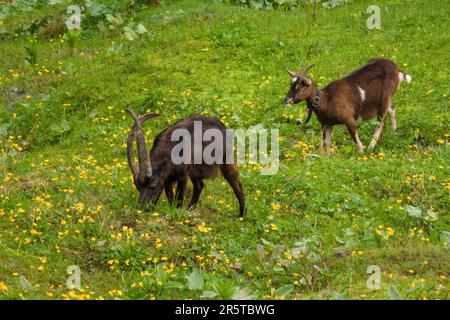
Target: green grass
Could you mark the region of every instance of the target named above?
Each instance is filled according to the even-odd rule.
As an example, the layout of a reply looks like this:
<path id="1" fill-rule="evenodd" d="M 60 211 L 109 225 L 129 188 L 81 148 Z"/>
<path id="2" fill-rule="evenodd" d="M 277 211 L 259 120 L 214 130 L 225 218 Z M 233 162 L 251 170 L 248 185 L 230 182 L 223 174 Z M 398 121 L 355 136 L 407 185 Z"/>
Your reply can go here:
<path id="1" fill-rule="evenodd" d="M 275 298 L 299 299 L 370 298 L 395 298 L 395 288 L 404 299 L 449 299 L 450 260 L 448 245 L 449 220 L 449 146 L 448 37 L 443 27 L 448 21 L 448 7 L 438 1 L 380 1 L 382 30 L 366 31 L 366 9 L 371 1 L 356 1 L 332 10 L 320 9 L 314 22 L 306 9 L 259 11 L 227 4 L 179 1 L 140 10 L 134 18 L 145 25 L 150 33 L 131 43 L 119 35 L 104 37 L 92 27 L 82 35 L 72 56 L 66 44 L 59 39 L 37 38 L 37 66 L 24 63 L 28 41 L 22 36 L 0 42 L 0 134 L 2 138 L 0 175 L 0 299 L 121 298 L 145 299 L 230 298 L 238 294 L 262 299 Z M 124 109 L 131 106 L 139 115 L 149 110 L 163 115 L 147 124 L 148 142 L 167 125 L 190 114 L 203 112 L 220 118 L 229 128 L 245 128 L 257 124 L 280 129 L 281 169 L 276 176 L 262 176 L 254 165 L 239 167 L 249 209 L 243 221 L 238 219 L 237 201 L 222 177 L 207 182 L 198 208 L 192 212 L 171 208 L 163 197 L 154 212 L 143 212 L 137 209 L 137 196 L 126 161 L 124 145 L 131 122 Z M 301 59 L 316 64 L 311 75 L 321 86 L 346 74 L 374 57 L 392 58 L 402 70 L 413 76 L 412 84 L 402 84 L 394 99 L 397 110 L 398 132 L 394 136 L 388 127 L 374 152 L 360 156 L 344 127 L 334 128 L 332 157 L 320 156 L 320 130 L 316 118 L 306 132 L 294 122 L 303 111 L 304 104 L 285 109 L 282 100 L 290 83 L 284 67 L 295 68 Z M 82 290 L 66 289 L 67 267 L 74 264 L 80 266 Z M 381 271 L 381 289 L 372 291 L 366 287 L 367 266 L 378 265 Z M 361 123 L 358 134 L 367 147 L 376 123 Z M 407 214 L 416 207 L 422 211 L 421 218 Z"/>

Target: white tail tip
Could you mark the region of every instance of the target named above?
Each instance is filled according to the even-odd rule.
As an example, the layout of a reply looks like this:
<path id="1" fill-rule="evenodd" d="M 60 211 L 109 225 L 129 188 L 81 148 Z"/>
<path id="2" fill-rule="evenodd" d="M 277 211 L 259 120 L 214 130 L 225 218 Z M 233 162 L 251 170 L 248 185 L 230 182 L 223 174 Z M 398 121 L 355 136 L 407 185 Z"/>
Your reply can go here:
<path id="1" fill-rule="evenodd" d="M 399 77 L 401 81 L 404 81 L 408 83 L 411 83 L 412 79 L 412 77 L 410 75 L 402 73 L 403 72 L 400 72 Z"/>
<path id="2" fill-rule="evenodd" d="M 407 83 L 411 83 L 412 79 L 412 77 L 410 75 L 406 74 L 405 76 L 405 80 Z"/>

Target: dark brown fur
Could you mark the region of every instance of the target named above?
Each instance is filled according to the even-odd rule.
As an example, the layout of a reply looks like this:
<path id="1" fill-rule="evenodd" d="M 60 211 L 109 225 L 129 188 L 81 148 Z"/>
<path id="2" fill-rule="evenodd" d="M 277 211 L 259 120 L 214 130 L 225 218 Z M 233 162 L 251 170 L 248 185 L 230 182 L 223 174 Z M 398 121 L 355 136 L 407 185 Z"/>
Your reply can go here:
<path id="1" fill-rule="evenodd" d="M 182 205 L 188 178 L 190 179 L 193 185 L 193 194 L 187 209 L 194 208 L 199 200 L 204 184 L 203 179 L 212 179 L 216 177 L 219 169 L 232 188 L 239 202 L 240 208 L 240 216 L 243 217 L 245 210 L 245 200 L 242 185 L 238 177 L 238 172 L 234 164 L 226 164 L 226 145 L 225 147 L 226 128 L 223 123 L 216 119 L 211 117 L 196 115 L 181 120 L 159 133 L 155 139 L 154 143 L 150 152 L 151 170 L 151 175 L 143 179 L 135 178 L 135 184 L 140 193 L 140 203 L 143 204 L 150 202 L 156 203 L 164 188 L 168 200 L 171 204 L 176 197 L 177 207 L 181 207 Z M 200 121 L 202 124 L 202 133 L 211 128 L 217 129 L 223 134 L 224 148 L 224 155 L 223 164 L 175 164 L 172 160 L 171 154 L 172 150 L 179 142 L 177 141 L 171 141 L 172 133 L 177 129 L 185 129 L 191 134 L 192 140 L 191 146 L 193 154 L 194 121 Z M 173 192 L 173 185 L 177 183 L 176 193 Z M 202 151 L 205 147 L 210 142 L 203 142 Z M 137 129 L 135 124 L 132 131 Z M 131 162 L 129 167 L 132 168 Z"/>

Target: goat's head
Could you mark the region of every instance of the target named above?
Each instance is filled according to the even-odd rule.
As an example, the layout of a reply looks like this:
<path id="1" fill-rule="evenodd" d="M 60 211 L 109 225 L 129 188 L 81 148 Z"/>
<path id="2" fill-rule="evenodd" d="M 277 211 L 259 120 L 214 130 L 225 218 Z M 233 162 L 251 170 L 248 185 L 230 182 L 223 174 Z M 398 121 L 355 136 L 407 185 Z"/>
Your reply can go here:
<path id="1" fill-rule="evenodd" d="M 139 118 L 136 115 L 131 109 L 126 109 L 126 110 L 134 120 L 134 125 L 132 126 L 130 134 L 127 141 L 127 153 L 128 164 L 132 173 L 134 183 L 139 193 L 139 204 L 144 206 L 150 203 L 155 205 L 164 188 L 164 178 L 166 174 L 167 161 L 159 161 L 156 163 L 152 164 L 149 153 L 148 153 L 142 127 L 143 123 L 147 120 L 160 115 L 157 114 L 149 113 Z M 138 158 L 139 166 L 136 164 L 133 149 L 133 144 L 136 137 Z"/>
<path id="2" fill-rule="evenodd" d="M 305 100 L 313 94 L 313 81 L 307 77 L 307 72 L 315 65 L 313 64 L 307 67 L 303 72 L 300 71 L 301 69 L 299 65 L 299 71 L 295 72 L 289 71 L 291 70 L 286 69 L 291 78 L 290 90 L 289 90 L 284 99 L 285 104 L 288 105 L 295 104 L 304 100 Z"/>

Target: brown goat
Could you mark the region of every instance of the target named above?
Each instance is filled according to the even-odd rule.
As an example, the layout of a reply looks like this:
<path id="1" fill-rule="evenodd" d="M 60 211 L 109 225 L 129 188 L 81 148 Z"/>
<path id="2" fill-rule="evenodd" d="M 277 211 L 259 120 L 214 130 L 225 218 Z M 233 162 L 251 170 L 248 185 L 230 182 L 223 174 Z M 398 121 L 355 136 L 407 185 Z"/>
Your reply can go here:
<path id="1" fill-rule="evenodd" d="M 173 185 L 177 181 L 177 187 L 175 195 L 177 202 L 177 207 L 182 207 L 188 176 L 193 183 L 193 194 L 188 209 L 194 208 L 199 199 L 204 185 L 203 179 L 213 179 L 217 174 L 219 169 L 232 188 L 239 202 L 241 218 L 245 211 L 245 203 L 242 185 L 238 177 L 238 172 L 234 164 L 229 164 L 225 161 L 228 149 L 224 146 L 223 151 L 224 162 L 207 164 L 203 161 L 197 165 L 195 161 L 186 161 L 190 163 L 175 164 L 172 157 L 172 151 L 179 141 L 172 141 L 174 131 L 178 129 L 184 130 L 194 137 L 194 123 L 200 122 L 202 126 L 202 134 L 209 129 L 219 130 L 221 134 L 226 135 L 226 128 L 223 123 L 214 118 L 200 115 L 189 117 L 179 121 L 158 134 L 153 144 L 150 154 L 148 153 L 142 128 L 143 123 L 147 120 L 158 115 L 149 113 L 138 119 L 133 110 L 127 109 L 134 121 L 127 143 L 127 157 L 129 166 L 133 175 L 134 183 L 139 192 L 139 201 L 140 205 L 156 204 L 164 188 L 168 202 L 172 203 L 174 198 Z M 139 168 L 136 164 L 133 152 L 133 144 L 136 136 Z M 194 139 L 188 142 L 195 152 Z M 205 150 L 206 144 L 202 141 L 201 151 Z"/>
<path id="2" fill-rule="evenodd" d="M 358 136 L 356 122 L 369 120 L 377 116 L 381 123 L 376 129 L 368 149 L 374 148 L 382 132 L 386 115 L 388 112 L 391 119 L 391 127 L 395 134 L 396 128 L 395 110 L 392 99 L 401 81 L 411 82 L 411 77 L 400 71 L 392 60 L 385 59 L 374 59 L 345 77 L 330 83 L 324 88 L 320 90 L 315 82 L 307 77 L 307 72 L 315 65 L 310 65 L 302 72 L 295 73 L 287 70 L 292 79 L 290 89 L 285 98 L 285 104 L 293 104 L 306 100 L 307 106 L 307 124 L 313 111 L 322 125 L 323 148 L 328 156 L 330 152 L 332 125 L 345 124 L 356 145 L 359 153 L 363 152 L 363 146 Z"/>

